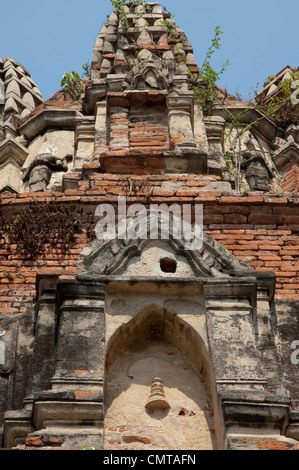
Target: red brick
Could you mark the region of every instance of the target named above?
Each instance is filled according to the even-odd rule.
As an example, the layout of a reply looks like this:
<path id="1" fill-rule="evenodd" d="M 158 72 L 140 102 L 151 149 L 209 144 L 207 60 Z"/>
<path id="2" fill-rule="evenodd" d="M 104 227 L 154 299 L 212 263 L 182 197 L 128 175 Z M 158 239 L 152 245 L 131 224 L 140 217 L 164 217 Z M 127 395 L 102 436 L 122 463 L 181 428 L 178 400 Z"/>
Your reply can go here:
<path id="1" fill-rule="evenodd" d="M 281 246 L 276 244 L 274 245 L 273 245 L 269 243 L 259 243 L 258 245 L 260 250 L 264 250 L 269 251 L 273 250 L 274 251 L 279 251 L 281 248 Z"/>
<path id="2" fill-rule="evenodd" d="M 272 207 L 262 205 L 260 206 L 250 206 L 250 213 L 253 214 L 272 214 Z"/>
<path id="3" fill-rule="evenodd" d="M 15 194 L 3 194 L 0 196 L 0 200 L 3 199 L 3 200 L 6 199 L 12 199 L 17 197 L 17 195 Z"/>
<path id="4" fill-rule="evenodd" d="M 242 250 L 242 247 L 239 245 L 238 244 L 234 245 L 230 245 L 228 241 L 226 244 L 223 240 L 222 242 L 220 241 L 221 244 L 230 251 L 232 251 L 233 252 Z M 245 247 L 244 245 L 244 251 L 251 250 L 255 250 L 256 248 L 251 246 L 249 247 Z"/>
<path id="5" fill-rule="evenodd" d="M 285 294 L 282 292 L 277 295 L 277 298 L 283 299 L 298 300 L 299 300 L 299 294 Z"/>
<path id="6" fill-rule="evenodd" d="M 294 215 L 294 216 L 298 215 L 298 207 L 283 206 L 283 207 L 278 206 L 274 206 L 273 209 L 273 214 L 282 215 Z"/>
<path id="7" fill-rule="evenodd" d="M 149 140 L 144 139 L 139 141 L 132 141 L 130 138 L 130 146 L 139 148 L 144 147 L 148 148 L 157 147 L 162 147 L 164 148 L 166 140 L 161 140 L 157 141 L 153 139 L 147 139 Z"/>
<path id="8" fill-rule="evenodd" d="M 223 215 L 218 214 L 213 215 L 209 214 L 210 215 L 204 215 L 203 221 L 204 219 L 204 224 L 222 224 L 223 222 Z"/>
<path id="9" fill-rule="evenodd" d="M 224 217 L 224 223 L 227 224 L 246 224 L 247 222 L 247 217 L 244 215 L 233 213 L 231 214 L 225 214 Z"/>
<path id="10" fill-rule="evenodd" d="M 233 239 L 238 240 L 254 240 L 254 236 L 252 235 L 240 233 L 237 231 L 236 233 L 228 234 L 218 234 L 214 236 L 215 239 L 220 240 L 229 240 Z"/>
<path id="11" fill-rule="evenodd" d="M 278 260 L 274 261 L 274 260 L 272 261 L 265 261 L 265 266 L 274 267 L 288 266 L 292 266 L 292 262 L 288 261 L 284 261 Z M 298 269 L 299 271 L 299 266 Z"/>
<path id="12" fill-rule="evenodd" d="M 166 191 L 156 190 L 153 192 L 153 196 L 162 197 L 169 198 L 167 197 L 172 197 L 174 195 L 174 191 Z"/>
<path id="13" fill-rule="evenodd" d="M 283 230 L 279 228 L 276 230 L 268 230 L 267 233 L 269 235 L 283 236 L 284 235 L 289 236 L 293 235 L 292 234 L 290 230 Z"/>
<path id="14" fill-rule="evenodd" d="M 246 251 L 247 250 L 242 251 L 238 250 L 234 251 L 234 256 L 239 257 L 243 257 L 241 258 L 248 257 L 255 257 L 256 260 L 261 261 L 262 261 L 260 255 L 259 257 L 257 251 L 253 250 L 250 250 L 250 248 Z"/>
<path id="15" fill-rule="evenodd" d="M 229 204 L 246 205 L 259 204 L 263 204 L 264 200 L 263 197 L 241 197 L 235 196 L 237 197 L 230 196 L 228 197 L 224 196 L 220 198 L 219 199 L 218 203 L 222 205 L 225 204 Z"/>
<path id="16" fill-rule="evenodd" d="M 254 214 L 250 214 L 248 217 L 248 222 L 249 224 L 260 225 L 282 225 L 283 221 L 283 217 L 276 215 L 272 215 L 266 214 L 260 215 Z"/>
<path id="17" fill-rule="evenodd" d="M 26 446 L 29 446 L 34 447 L 38 446 L 38 447 L 43 445 L 42 442 L 42 436 L 33 436 L 31 437 L 27 437 L 25 442 Z"/>
<path id="18" fill-rule="evenodd" d="M 284 271 L 282 272 L 277 272 L 277 277 L 278 277 L 291 278 L 289 277 L 293 278 L 295 277 L 295 273 L 297 272 L 289 271 Z M 281 280 L 280 282 L 282 282 Z M 299 271 L 298 272 L 299 274 Z"/>
<path id="19" fill-rule="evenodd" d="M 194 203 L 200 204 L 215 203 L 217 202 L 217 198 L 216 197 L 208 196 L 210 197 L 204 196 L 206 197 L 202 196 L 201 197 L 197 197 L 194 199 Z"/>
<path id="20" fill-rule="evenodd" d="M 238 245 L 239 249 L 246 249 L 255 250 L 259 250 L 259 245 L 254 241 L 243 240 L 239 240 L 239 241 Z"/>
<path id="21" fill-rule="evenodd" d="M 228 214 L 236 214 L 246 216 L 248 215 L 250 211 L 250 207 L 246 206 L 242 206 L 234 205 L 232 206 L 218 206 L 223 213 Z"/>
<path id="22" fill-rule="evenodd" d="M 292 233 L 299 233 L 299 225 L 289 225 L 289 229 L 290 229 Z"/>
<path id="23" fill-rule="evenodd" d="M 27 197 L 25 197 L 21 199 L 19 198 L 9 200 L 9 204 L 12 205 L 29 204 L 34 202 L 34 198 L 32 197 L 33 198 Z M 51 199 L 50 197 L 49 202 Z"/>
<path id="24" fill-rule="evenodd" d="M 188 181 L 186 182 L 186 186 L 191 187 L 199 187 L 201 188 L 206 186 L 211 183 L 210 182 Z"/>
<path id="25" fill-rule="evenodd" d="M 199 193 L 194 191 L 188 190 L 190 191 L 185 191 L 180 190 L 176 191 L 176 193 L 177 198 L 178 197 L 182 197 L 180 196 L 185 197 L 185 196 L 192 197 L 197 197 Z"/>
<path id="26" fill-rule="evenodd" d="M 258 449 L 263 450 L 288 450 L 289 448 L 289 444 L 284 442 L 268 439 L 270 440 L 264 439 L 259 439 L 257 440 L 249 439 L 249 442 L 253 442 L 257 447 Z"/>
<path id="27" fill-rule="evenodd" d="M 285 197 L 269 197 L 265 196 L 264 199 L 265 203 L 270 204 L 271 204 L 272 207 L 275 207 L 276 204 L 280 205 L 284 205 L 288 203 L 288 199 Z"/>
<path id="28" fill-rule="evenodd" d="M 263 262 L 261 261 L 253 261 L 249 263 L 247 264 L 249 264 L 254 268 L 262 267 L 263 266 Z"/>
<path id="29" fill-rule="evenodd" d="M 253 225 L 245 224 L 225 224 L 219 225 L 221 224 L 216 224 L 208 228 L 216 230 L 221 230 L 226 231 L 224 230 L 229 230 L 233 227 L 240 230 L 251 230 L 255 227 Z"/>
<path id="30" fill-rule="evenodd" d="M 282 273 L 284 271 L 289 272 L 293 272 L 293 276 L 295 271 L 299 273 L 299 267 L 298 265 L 293 266 L 287 265 L 282 265 L 280 269 L 281 269 Z"/>
<path id="31" fill-rule="evenodd" d="M 281 261 L 281 257 L 280 256 L 276 256 L 272 254 L 268 255 L 262 255 L 258 254 L 258 258 L 261 260 L 266 261 Z"/>
<path id="32" fill-rule="evenodd" d="M 299 225 L 299 215 L 288 215 L 290 216 L 284 216 L 283 218 L 284 224 L 289 225 Z M 298 208 L 297 210 L 297 214 L 298 214 Z"/>
<path id="33" fill-rule="evenodd" d="M 63 444 L 64 440 L 64 437 L 62 436 L 54 436 L 46 435 L 42 437 L 42 443 L 46 446 L 52 446 L 59 447 Z"/>
<path id="34" fill-rule="evenodd" d="M 211 196 L 212 197 L 216 197 L 216 198 L 221 196 L 222 194 L 221 192 L 217 191 L 200 191 L 196 194 L 200 197 L 207 197 Z"/>
<path id="35" fill-rule="evenodd" d="M 296 284 L 288 284 L 284 285 L 284 288 L 294 289 L 295 290 L 299 290 L 299 282 Z"/>
<path id="36" fill-rule="evenodd" d="M 147 161 L 147 167 L 150 168 L 160 169 L 164 169 L 166 168 L 165 161 L 164 159 L 152 158 L 148 158 Z"/>
<path id="37" fill-rule="evenodd" d="M 281 249 L 280 254 L 281 256 L 286 255 L 291 256 L 299 256 L 299 247 L 298 249 L 294 249 L 294 247 L 283 247 L 285 248 Z M 290 248 L 292 249 L 287 249 Z"/>
<path id="38" fill-rule="evenodd" d="M 101 392 L 97 391 L 74 391 L 76 399 L 81 400 L 100 400 L 101 398 Z"/>

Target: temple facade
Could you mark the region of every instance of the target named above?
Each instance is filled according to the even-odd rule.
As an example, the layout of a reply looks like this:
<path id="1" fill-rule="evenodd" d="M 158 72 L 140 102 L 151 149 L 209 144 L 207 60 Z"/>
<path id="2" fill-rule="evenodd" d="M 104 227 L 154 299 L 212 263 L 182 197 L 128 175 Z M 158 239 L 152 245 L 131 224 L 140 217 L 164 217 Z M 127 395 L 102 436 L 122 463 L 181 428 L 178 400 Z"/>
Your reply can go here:
<path id="1" fill-rule="evenodd" d="M 0 236 L 0 446 L 4 449 L 81 449 L 85 446 L 101 450 L 299 450 L 299 177 L 299 121 L 279 123 L 216 86 L 217 100 L 204 103 L 195 96 L 204 84 L 195 89 L 194 77 L 200 71 L 187 35 L 158 3 L 124 4 L 121 16 L 114 11 L 100 31 L 94 47 L 90 76 L 82 81 L 82 94 L 75 96 L 65 87 L 45 102 L 27 70 L 10 57 L 0 60 L 0 214 L 2 225 Z M 278 95 L 281 81 L 289 79 L 292 69 L 288 66 L 264 85 L 256 100 Z M 192 244 L 183 229 L 178 237 L 178 220 L 182 222 L 187 214 L 192 237 L 196 233 L 198 243 Z M 104 213 L 107 231 L 101 230 Z M 43 235 L 46 241 L 37 247 Z M 239 166 L 234 164 L 238 152 Z"/>

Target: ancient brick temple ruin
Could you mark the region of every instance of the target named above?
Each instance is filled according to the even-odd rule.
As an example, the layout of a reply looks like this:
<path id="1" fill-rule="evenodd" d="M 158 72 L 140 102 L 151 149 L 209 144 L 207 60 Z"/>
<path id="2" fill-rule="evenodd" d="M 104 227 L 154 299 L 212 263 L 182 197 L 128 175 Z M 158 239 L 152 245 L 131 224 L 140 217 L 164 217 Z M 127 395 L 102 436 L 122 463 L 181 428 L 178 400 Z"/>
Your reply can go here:
<path id="1" fill-rule="evenodd" d="M 5 449 L 81 449 L 85 446 L 108 450 L 137 449 L 181 450 L 210 449 L 299 449 L 299 320 L 299 123 L 281 126 L 252 108 L 237 125 L 252 123 L 238 144 L 245 159 L 240 171 L 241 187 L 236 189 L 234 170 L 225 161 L 231 145 L 226 137 L 231 115 L 245 110 L 248 104 L 216 88 L 224 106 L 213 104 L 203 108 L 195 96 L 189 74 L 198 72 L 191 45 L 182 29 L 154 2 L 145 8 L 129 3 L 123 7 L 128 23 L 124 25 L 115 11 L 100 32 L 95 45 L 90 77 L 84 81 L 84 94 L 77 100 L 64 88 L 45 103 L 26 69 L 8 56 L 0 61 L 0 206 L 1 210 L 0 287 L 0 446 Z M 118 223 L 124 223 L 117 211 L 120 195 L 126 198 L 127 210 L 135 203 L 147 208 L 145 223 L 151 218 L 151 205 L 190 205 L 194 216 L 197 207 L 203 207 L 203 242 L 200 248 L 186 251 L 184 243 L 170 231 L 169 237 L 144 238 L 127 235 L 104 241 L 94 236 L 99 204 L 115 208 Z M 42 216 L 48 208 L 57 221 L 62 213 L 60 238 L 54 245 L 50 239 L 38 250 L 34 244 L 45 230 Z M 262 95 L 277 93 L 277 82 L 291 73 L 288 66 L 261 90 Z M 31 244 L 22 237 L 31 213 L 41 225 L 33 228 Z M 67 225 L 76 212 L 78 224 Z"/>

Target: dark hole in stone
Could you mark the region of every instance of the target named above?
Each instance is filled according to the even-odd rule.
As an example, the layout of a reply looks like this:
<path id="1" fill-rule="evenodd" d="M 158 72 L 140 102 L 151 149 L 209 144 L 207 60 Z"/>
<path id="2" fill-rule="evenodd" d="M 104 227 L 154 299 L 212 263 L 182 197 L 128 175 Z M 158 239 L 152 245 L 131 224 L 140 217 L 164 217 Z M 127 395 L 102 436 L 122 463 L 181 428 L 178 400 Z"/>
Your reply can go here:
<path id="1" fill-rule="evenodd" d="M 179 416 L 187 416 L 188 412 L 184 409 L 183 409 L 179 412 Z"/>
<path id="2" fill-rule="evenodd" d="M 160 265 L 162 272 L 167 273 L 175 273 L 177 269 L 177 263 L 175 260 L 168 258 L 164 258 L 160 260 Z"/>

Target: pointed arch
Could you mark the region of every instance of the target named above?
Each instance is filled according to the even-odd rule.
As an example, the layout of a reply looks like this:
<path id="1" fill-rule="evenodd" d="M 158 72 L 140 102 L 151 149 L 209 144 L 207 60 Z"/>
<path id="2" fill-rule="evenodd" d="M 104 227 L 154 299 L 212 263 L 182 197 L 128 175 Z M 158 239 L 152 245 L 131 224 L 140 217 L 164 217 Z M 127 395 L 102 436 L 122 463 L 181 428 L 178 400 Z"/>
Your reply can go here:
<path id="1" fill-rule="evenodd" d="M 122 413 L 126 415 L 126 408 L 134 407 L 134 414 L 138 423 L 138 415 L 145 428 L 154 422 L 146 419 L 144 408 L 144 399 L 150 388 L 151 381 L 158 375 L 166 388 L 166 394 L 171 397 L 170 404 L 170 411 L 163 413 L 157 412 L 156 416 L 149 418 L 168 419 L 174 423 L 178 416 L 186 416 L 193 417 L 194 444 L 202 448 L 208 445 L 206 436 L 199 438 L 200 432 L 196 436 L 196 418 L 198 427 L 206 426 L 205 433 L 211 433 L 210 446 L 214 449 L 220 449 L 223 445 L 223 419 L 221 409 L 218 405 L 215 379 L 212 362 L 206 345 L 203 339 L 195 329 L 177 314 L 168 311 L 157 305 L 153 304 L 140 311 L 138 315 L 119 327 L 114 333 L 107 344 L 105 358 L 105 398 L 105 407 L 107 419 L 106 429 L 117 424 L 113 408 L 123 404 Z M 134 403 L 132 403 L 132 397 L 131 386 L 135 393 Z M 191 411 L 190 407 L 192 402 L 196 403 Z M 118 390 L 115 386 L 116 383 L 121 385 Z M 178 426 L 182 423 L 179 417 Z M 170 435 L 168 444 L 172 440 Z M 170 428 L 166 426 L 170 433 Z"/>

